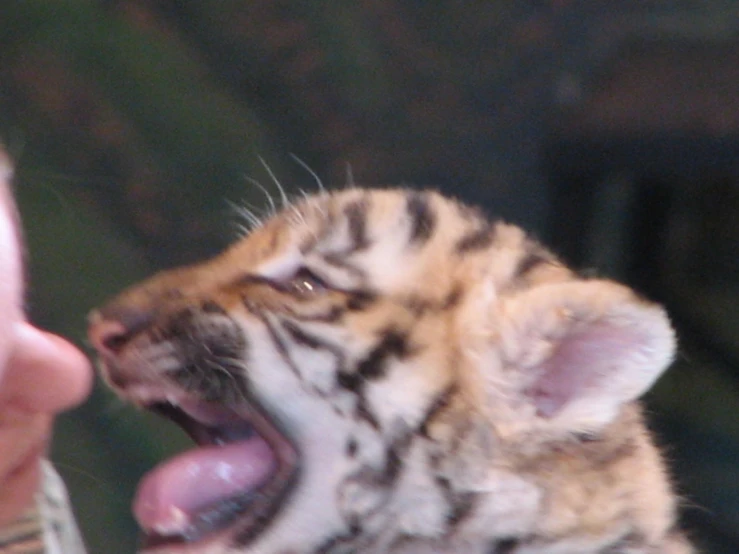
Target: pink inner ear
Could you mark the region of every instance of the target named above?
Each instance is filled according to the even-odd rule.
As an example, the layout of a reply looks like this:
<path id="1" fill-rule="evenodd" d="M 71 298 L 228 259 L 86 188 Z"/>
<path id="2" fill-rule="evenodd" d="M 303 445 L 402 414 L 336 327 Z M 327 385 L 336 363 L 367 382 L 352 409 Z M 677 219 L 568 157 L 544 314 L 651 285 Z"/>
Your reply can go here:
<path id="1" fill-rule="evenodd" d="M 565 405 L 578 397 L 601 389 L 605 393 L 611 379 L 622 367 L 627 358 L 637 349 L 643 346 L 643 339 L 632 330 L 603 323 L 594 323 L 585 329 L 566 336 L 551 356 L 542 362 L 538 368 L 540 375 L 527 392 L 536 406 L 538 415 L 549 418 L 557 414 Z"/>

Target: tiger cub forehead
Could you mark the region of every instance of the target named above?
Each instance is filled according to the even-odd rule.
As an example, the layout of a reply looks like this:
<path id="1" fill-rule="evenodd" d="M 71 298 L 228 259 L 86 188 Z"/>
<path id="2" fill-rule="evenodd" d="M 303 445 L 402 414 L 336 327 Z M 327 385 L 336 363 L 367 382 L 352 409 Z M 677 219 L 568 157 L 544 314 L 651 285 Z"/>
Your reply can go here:
<path id="1" fill-rule="evenodd" d="M 419 191 L 404 189 L 354 189 L 311 195 L 280 212 L 233 246 L 224 258 L 267 277 L 278 278 L 288 275 L 302 264 L 314 264 L 330 271 L 332 280 L 348 288 L 362 286 L 389 293 L 410 289 L 440 296 L 463 280 L 484 280 L 498 288 L 531 284 L 547 280 L 563 280 L 572 274 L 547 250 L 518 227 L 499 221 L 490 221 L 481 211 L 430 190 Z"/>

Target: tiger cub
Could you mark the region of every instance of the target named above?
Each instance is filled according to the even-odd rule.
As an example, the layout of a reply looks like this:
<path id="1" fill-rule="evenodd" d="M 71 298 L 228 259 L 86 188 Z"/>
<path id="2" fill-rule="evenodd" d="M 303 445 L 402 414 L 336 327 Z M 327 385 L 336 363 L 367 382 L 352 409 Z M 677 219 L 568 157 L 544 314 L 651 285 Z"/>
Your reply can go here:
<path id="1" fill-rule="evenodd" d="M 517 227 L 487 220 L 480 212 L 432 191 L 351 189 L 316 195 L 284 208 L 218 257 L 199 265 L 164 272 L 126 291 L 90 315 L 89 337 L 98 351 L 104 378 L 122 398 L 174 420 L 198 445 L 157 467 L 141 481 L 132 508 L 145 537 L 142 553 L 366 554 L 685 554 L 693 551 L 676 526 L 676 499 L 636 400 L 670 364 L 676 344 L 665 311 L 612 281 L 579 277 Z"/>

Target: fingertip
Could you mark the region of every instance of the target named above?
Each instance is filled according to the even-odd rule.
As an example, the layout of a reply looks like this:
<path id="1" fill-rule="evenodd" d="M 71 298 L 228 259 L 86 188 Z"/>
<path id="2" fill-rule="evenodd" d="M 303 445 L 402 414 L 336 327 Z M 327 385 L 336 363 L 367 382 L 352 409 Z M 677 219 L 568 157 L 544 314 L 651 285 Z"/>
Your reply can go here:
<path id="1" fill-rule="evenodd" d="M 88 357 L 76 346 L 68 340 L 58 335 L 45 331 L 39 331 L 44 335 L 46 340 L 57 350 L 57 360 L 65 360 L 60 365 L 60 370 L 66 370 L 67 377 L 66 380 L 72 397 L 73 405 L 69 406 L 71 408 L 83 402 L 90 394 L 94 380 L 92 366 Z"/>
<path id="2" fill-rule="evenodd" d="M 21 322 L 16 329 L 16 343 L 9 365 L 9 374 L 16 375 L 12 382 L 14 395 L 30 410 L 40 412 L 57 413 L 75 407 L 85 400 L 90 392 L 93 380 L 91 365 L 86 356 L 69 341 L 57 335 L 37 328 L 26 322 Z"/>

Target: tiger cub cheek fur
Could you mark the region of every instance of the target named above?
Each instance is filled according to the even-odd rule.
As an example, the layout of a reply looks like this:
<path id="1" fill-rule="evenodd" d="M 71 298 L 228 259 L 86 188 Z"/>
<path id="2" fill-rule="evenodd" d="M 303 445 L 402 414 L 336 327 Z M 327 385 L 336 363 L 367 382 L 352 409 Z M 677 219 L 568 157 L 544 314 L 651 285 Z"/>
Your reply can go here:
<path id="1" fill-rule="evenodd" d="M 317 553 L 619 554 L 684 554 L 691 551 L 675 524 L 676 501 L 658 453 L 644 425 L 637 400 L 670 364 L 674 351 L 674 335 L 664 311 L 615 282 L 579 278 L 517 227 L 487 221 L 480 213 L 433 192 L 355 189 L 308 198 L 268 221 L 216 259 L 196 267 L 168 272 L 128 291 L 101 310 L 99 317 L 130 328 L 131 313 L 137 313 L 135 332 L 127 327 L 125 347 L 109 353 L 108 379 L 125 397 L 135 382 L 164 382 L 223 403 L 254 402 L 284 431 L 300 456 L 298 480 L 260 532 L 234 533 L 204 549 L 193 543 L 186 552 Z M 149 358 L 151 351 L 172 351 L 165 364 Z M 178 373 L 177 360 L 188 359 L 188 374 Z M 212 357 L 220 349 L 229 355 Z"/>

